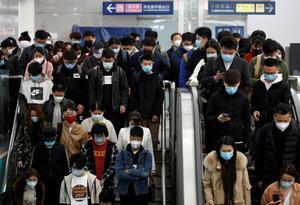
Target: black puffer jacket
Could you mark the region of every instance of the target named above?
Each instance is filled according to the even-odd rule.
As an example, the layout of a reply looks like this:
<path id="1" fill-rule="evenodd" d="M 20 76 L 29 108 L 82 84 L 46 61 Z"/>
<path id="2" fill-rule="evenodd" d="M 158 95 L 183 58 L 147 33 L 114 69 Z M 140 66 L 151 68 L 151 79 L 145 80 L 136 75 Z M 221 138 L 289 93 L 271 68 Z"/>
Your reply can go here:
<path id="1" fill-rule="evenodd" d="M 289 85 L 286 82 L 282 81 L 279 82 L 274 84 L 267 90 L 264 83 L 260 80 L 254 85 L 251 103 L 252 104 L 251 111 L 252 114 L 255 110 L 260 112 L 260 120 L 256 123 L 256 127 L 261 127 L 267 123 L 273 122 L 273 118 L 274 110 L 279 103 L 283 103 L 288 104 L 291 96 Z"/>
<path id="2" fill-rule="evenodd" d="M 276 158 L 276 150 L 273 137 L 273 129 L 275 125 L 274 121 L 273 123 L 269 123 L 262 127 L 256 145 L 255 150 L 256 148 L 255 154 L 256 153 L 255 159 L 256 163 L 255 165 L 256 171 L 258 178 L 266 183 L 266 185 L 275 181 L 276 181 L 279 169 L 278 161 Z M 283 165 L 290 164 L 294 164 L 298 172 L 300 171 L 300 137 L 300 129 L 296 121 L 292 120 L 290 127 L 286 134 L 285 145 L 283 150 L 282 160 L 281 164 Z"/>

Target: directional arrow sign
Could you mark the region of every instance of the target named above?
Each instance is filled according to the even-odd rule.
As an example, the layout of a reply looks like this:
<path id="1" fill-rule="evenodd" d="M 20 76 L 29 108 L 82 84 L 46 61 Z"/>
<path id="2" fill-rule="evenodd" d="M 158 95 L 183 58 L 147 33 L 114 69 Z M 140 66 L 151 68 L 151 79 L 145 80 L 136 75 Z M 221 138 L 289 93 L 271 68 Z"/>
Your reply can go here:
<path id="1" fill-rule="evenodd" d="M 260 1 L 262 2 L 256 1 L 257 2 L 251 1 L 221 1 L 211 0 L 209 1 L 208 10 L 208 14 L 213 15 L 265 15 L 275 15 L 275 2 L 271 1 Z"/>
<path id="2" fill-rule="evenodd" d="M 113 5 L 111 4 L 110 3 L 106 9 L 111 13 L 114 12 L 111 10 L 115 10 L 115 7 L 111 6 Z"/>

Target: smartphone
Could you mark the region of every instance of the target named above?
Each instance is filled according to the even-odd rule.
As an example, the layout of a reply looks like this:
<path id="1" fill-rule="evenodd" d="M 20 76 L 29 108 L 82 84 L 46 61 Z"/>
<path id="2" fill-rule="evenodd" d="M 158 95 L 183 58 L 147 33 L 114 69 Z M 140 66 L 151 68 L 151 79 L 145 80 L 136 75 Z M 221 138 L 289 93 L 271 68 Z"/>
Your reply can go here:
<path id="1" fill-rule="evenodd" d="M 276 202 L 280 200 L 280 198 L 279 194 L 273 194 L 272 197 L 273 202 Z"/>
<path id="2" fill-rule="evenodd" d="M 221 115 L 225 118 L 228 118 L 230 115 L 226 113 L 224 113 Z"/>

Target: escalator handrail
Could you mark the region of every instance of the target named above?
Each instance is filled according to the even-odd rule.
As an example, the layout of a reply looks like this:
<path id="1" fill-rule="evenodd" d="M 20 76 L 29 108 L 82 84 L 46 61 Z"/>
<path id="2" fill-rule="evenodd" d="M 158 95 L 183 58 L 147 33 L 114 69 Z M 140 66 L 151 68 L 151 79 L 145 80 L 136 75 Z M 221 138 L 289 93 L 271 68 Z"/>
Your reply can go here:
<path id="1" fill-rule="evenodd" d="M 197 184 L 196 182 L 197 190 L 197 204 L 203 204 L 204 202 L 203 189 L 202 183 L 203 169 L 203 154 L 202 137 L 201 124 L 200 113 L 199 104 L 202 102 L 199 102 L 198 96 L 198 92 L 196 87 L 191 87 L 192 98 L 193 102 L 194 118 L 194 124 L 195 144 L 195 151 L 196 157 L 195 155 L 196 163 L 196 176 Z"/>

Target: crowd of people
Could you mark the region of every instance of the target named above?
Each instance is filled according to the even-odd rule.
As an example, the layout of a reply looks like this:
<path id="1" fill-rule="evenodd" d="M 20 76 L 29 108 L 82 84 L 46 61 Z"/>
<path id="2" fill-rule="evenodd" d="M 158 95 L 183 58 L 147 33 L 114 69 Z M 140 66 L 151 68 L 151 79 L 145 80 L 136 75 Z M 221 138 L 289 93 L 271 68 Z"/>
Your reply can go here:
<path id="1" fill-rule="evenodd" d="M 288 81 L 288 69 L 285 59 L 285 51 L 279 43 L 267 37 L 264 31 L 256 30 L 247 38 L 242 38 L 239 34 L 222 31 L 213 40 L 211 29 L 206 27 L 200 27 L 193 32 L 171 34 L 172 47 L 165 52 L 160 46 L 157 32 L 148 29 L 142 38 L 135 32 L 121 38 L 112 37 L 106 42 L 102 39 L 97 39 L 92 30 L 83 33 L 73 32 L 69 35 L 69 41 L 53 41 L 51 35 L 43 30 L 36 30 L 33 42 L 27 32 L 23 32 L 17 42 L 14 38 L 10 37 L 1 42 L 0 60 L 0 69 L 11 75 L 23 75 L 19 93 L 18 84 L 11 84 L 10 97 L 12 102 L 20 101 L 20 119 L 15 145 L 15 153 L 18 169 L 22 170 L 22 176 L 14 183 L 14 204 L 33 205 L 78 204 L 113 204 L 118 193 L 121 205 L 140 205 L 147 204 L 149 200 L 150 184 L 156 174 L 155 157 L 159 143 L 159 127 L 164 97 L 163 80 L 175 81 L 177 88 L 196 86 L 202 99 L 202 109 L 205 125 L 205 150 L 207 155 L 203 163 L 205 168 L 203 181 L 206 205 L 222 204 L 226 205 L 251 204 L 251 186 L 248 174 L 249 166 L 253 166 L 263 194 L 261 204 L 266 205 L 282 204 L 287 205 L 299 204 L 300 194 L 297 174 L 300 170 L 300 129 L 291 111 L 291 96 Z M 251 154 L 254 164 L 249 163 L 246 156 Z"/>

